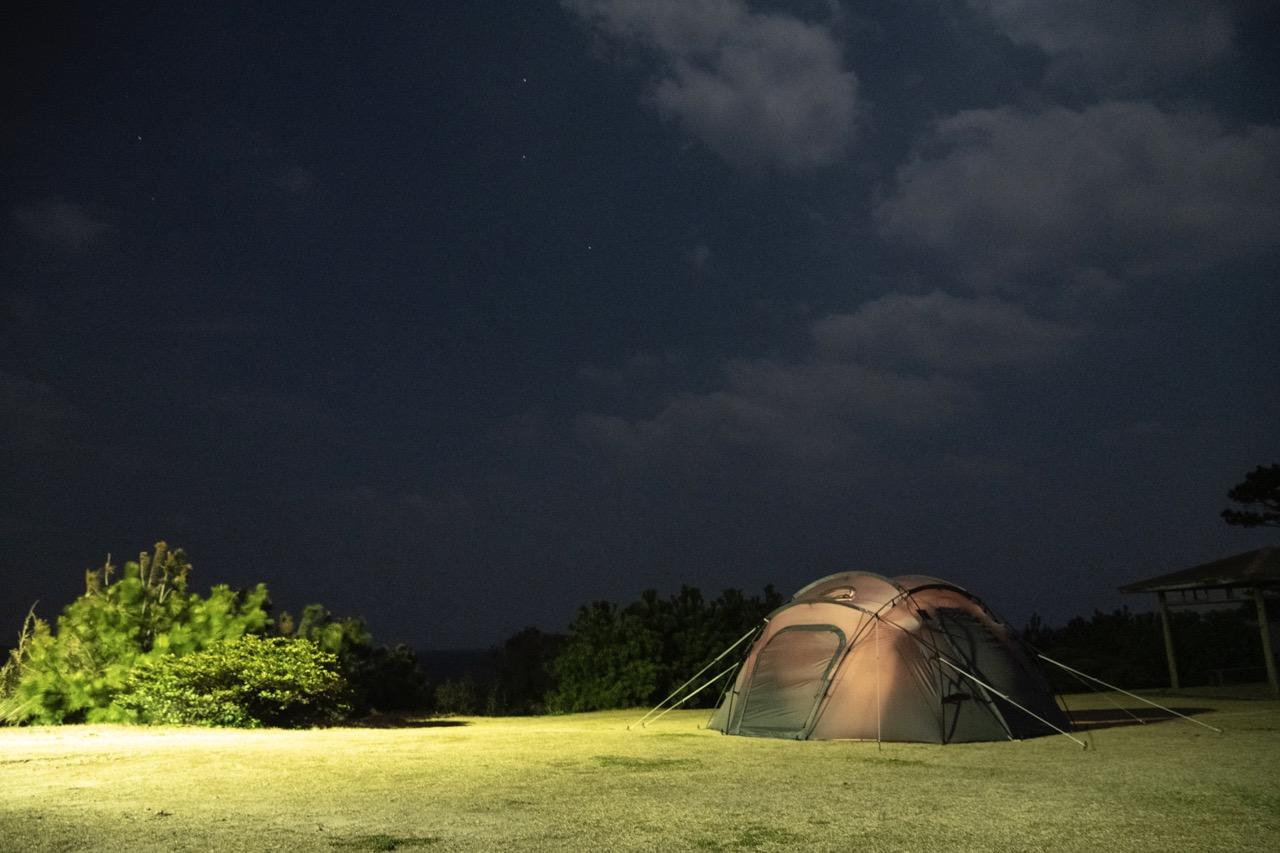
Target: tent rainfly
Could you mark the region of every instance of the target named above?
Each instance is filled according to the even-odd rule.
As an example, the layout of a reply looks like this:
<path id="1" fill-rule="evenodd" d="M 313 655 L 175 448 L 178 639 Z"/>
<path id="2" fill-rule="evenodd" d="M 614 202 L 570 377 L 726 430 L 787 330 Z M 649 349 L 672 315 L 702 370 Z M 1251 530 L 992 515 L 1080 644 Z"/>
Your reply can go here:
<path id="1" fill-rule="evenodd" d="M 941 743 L 1017 739 L 1066 731 L 1070 726 L 1045 678 L 1035 664 L 1036 655 L 977 598 L 951 583 L 925 576 L 884 577 L 867 571 L 832 574 L 805 587 L 767 619 L 708 725 L 727 734 L 800 739 L 854 739 Z"/>

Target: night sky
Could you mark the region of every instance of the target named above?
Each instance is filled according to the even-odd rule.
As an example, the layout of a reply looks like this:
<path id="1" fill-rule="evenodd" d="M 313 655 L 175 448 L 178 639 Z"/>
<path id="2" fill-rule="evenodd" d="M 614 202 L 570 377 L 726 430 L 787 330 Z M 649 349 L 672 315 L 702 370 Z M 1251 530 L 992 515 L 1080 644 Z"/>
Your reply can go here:
<path id="1" fill-rule="evenodd" d="M 796 0 L 526 0 L 522 2 L 33 4 L 7 15 L 0 203 L 0 646 L 12 641 L 31 602 L 49 619 L 81 590 L 82 570 L 166 539 L 192 556 L 194 585 L 267 583 L 282 610 L 313 601 L 368 620 L 377 638 L 439 649 L 491 645 L 527 625 L 558 631 L 590 599 L 632 600 L 642 589 L 794 589 L 835 570 L 936 574 L 967 587 L 1016 624 L 1150 602 L 1116 593 L 1118 584 L 1275 542 L 1220 521 L 1226 491 L 1256 465 L 1280 461 L 1280 7 L 1264 0 Z"/>

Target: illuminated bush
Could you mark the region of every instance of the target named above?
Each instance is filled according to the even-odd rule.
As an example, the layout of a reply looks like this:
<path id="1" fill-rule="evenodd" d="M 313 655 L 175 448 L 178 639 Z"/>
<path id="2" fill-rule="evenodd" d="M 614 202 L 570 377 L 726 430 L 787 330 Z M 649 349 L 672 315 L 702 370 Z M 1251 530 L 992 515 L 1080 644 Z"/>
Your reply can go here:
<path id="1" fill-rule="evenodd" d="M 132 673 L 117 703 L 135 713 L 138 721 L 156 724 L 224 726 L 257 728 L 263 726 L 296 727 L 339 720 L 349 711 L 347 683 L 339 672 L 337 658 L 309 641 L 282 637 L 266 638 L 250 635 L 214 644 L 203 650 L 185 655 L 162 657 L 147 661 Z"/>
<path id="2" fill-rule="evenodd" d="M 323 605 L 308 605 L 298 623 L 283 613 L 273 633 L 267 589 L 262 583 L 240 592 L 218 584 L 204 597 L 187 590 L 192 566 L 182 551 L 158 542 L 153 552 L 125 564 L 118 577 L 109 557 L 102 568 L 85 573 L 85 592 L 65 608 L 53 626 L 29 613 L 16 647 L 0 670 L 0 724 L 41 724 L 160 721 L 234 725 L 284 725 L 295 719 L 327 719 L 340 708 L 348 712 L 426 710 L 430 694 L 413 652 L 405 646 L 376 646 L 362 619 L 333 617 Z M 246 677 L 271 686 L 262 705 L 235 698 L 242 685 L 200 677 L 199 667 L 208 666 L 229 678 L 219 661 L 233 653 L 247 666 Z M 296 646 L 250 641 L 244 646 L 226 646 L 226 641 L 271 633 L 281 640 L 305 642 Z M 326 674 L 333 660 L 344 691 L 339 702 Z M 216 648 L 220 657 L 179 664 L 173 661 Z M 328 652 L 324 658 L 309 659 L 310 652 Z M 138 698 L 129 694 L 143 687 L 149 692 Z M 264 655 L 257 664 L 244 656 Z"/>
<path id="3" fill-rule="evenodd" d="M 191 566 L 181 549 L 171 551 L 160 541 L 152 554 L 142 553 L 138 561 L 126 563 L 119 578 L 112 580 L 115 569 L 109 559 L 101 569 L 86 573 L 86 592 L 65 608 L 56 623 L 56 631 L 45 621 L 34 618 L 24 630 L 18 653 L 0 674 L 0 722 L 54 724 L 69 722 L 132 722 L 134 711 L 117 702 L 134 667 L 153 660 L 183 655 L 203 649 L 214 643 L 266 630 L 269 625 L 267 589 L 262 585 L 236 592 L 224 585 L 214 586 L 206 598 L 186 589 Z"/>

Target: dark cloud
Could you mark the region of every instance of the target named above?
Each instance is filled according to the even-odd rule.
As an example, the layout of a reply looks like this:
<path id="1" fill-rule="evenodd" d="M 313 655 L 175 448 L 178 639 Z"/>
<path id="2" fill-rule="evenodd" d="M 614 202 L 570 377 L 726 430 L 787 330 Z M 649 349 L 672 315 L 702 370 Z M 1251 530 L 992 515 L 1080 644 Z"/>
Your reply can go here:
<path id="1" fill-rule="evenodd" d="M 300 166 L 294 165 L 280 170 L 271 181 L 278 188 L 295 195 L 301 195 L 310 192 L 316 186 L 316 178 L 314 173 Z"/>
<path id="2" fill-rule="evenodd" d="M 17 456 L 39 450 L 54 450 L 67 440 L 68 432 L 78 417 L 78 412 L 64 394 L 49 384 L 0 370 L 0 437 L 17 462 Z"/>
<path id="3" fill-rule="evenodd" d="M 172 319 L 167 324 L 168 329 L 176 335 L 184 337 L 213 338 L 249 338 L 262 335 L 267 324 L 261 316 L 246 314 L 229 314 L 225 316 L 193 316 Z"/>
<path id="4" fill-rule="evenodd" d="M 1062 353 L 1083 334 L 1065 324 L 1034 318 L 1015 305 L 995 299 L 966 299 L 935 292 L 924 296 L 893 294 L 865 303 L 857 312 L 825 316 L 812 325 L 813 348 L 801 359 L 732 359 L 723 366 L 723 386 L 710 392 L 677 394 L 651 417 L 635 419 L 597 414 L 584 415 L 576 422 L 579 438 L 590 445 L 609 448 L 631 458 L 713 455 L 726 448 L 783 455 L 800 462 L 824 462 L 865 445 L 865 435 L 885 430 L 929 430 L 973 408 L 981 397 L 979 373 L 986 368 L 1031 365 Z"/>
<path id="5" fill-rule="evenodd" d="M 697 243 L 688 253 L 688 258 L 691 269 L 696 273 L 704 273 L 712 263 L 715 255 L 706 243 Z"/>
<path id="6" fill-rule="evenodd" d="M 841 456 L 860 443 L 859 428 L 887 423 L 905 427 L 922 427 L 946 418 L 972 401 L 968 388 L 948 377 L 925 377 L 877 371 L 862 365 L 821 361 L 790 363 L 762 359 L 730 362 L 725 369 L 726 388 L 708 393 L 676 395 L 652 418 L 630 420 L 621 417 L 593 414 L 578 418 L 578 435 L 586 443 L 611 449 L 633 459 L 669 459 L 715 467 L 718 457 L 743 451 L 769 454 L 780 453 L 796 461 L 817 463 Z"/>
<path id="7" fill-rule="evenodd" d="M 55 247 L 75 251 L 82 250 L 91 244 L 110 228 L 109 223 L 93 215 L 82 205 L 58 199 L 51 199 L 39 203 L 14 206 L 10 212 L 11 218 L 21 231 L 28 236 Z"/>
<path id="8" fill-rule="evenodd" d="M 965 111 L 939 121 L 912 159 L 899 169 L 894 184 L 875 212 L 880 231 L 886 237 L 934 249 L 959 262 L 971 283 L 980 288 L 1014 292 L 1090 282 L 1105 289 L 1108 276 L 1133 277 L 1202 270 L 1227 260 L 1280 247 L 1280 129 L 1266 126 L 1227 128 L 1213 114 L 1197 111 L 1169 112 L 1143 102 L 1108 102 L 1078 110 L 1056 107 L 1035 111 L 1010 108 Z"/>
<path id="9" fill-rule="evenodd" d="M 827 316 L 816 323 L 812 332 L 819 352 L 828 357 L 838 357 L 887 368 L 909 368 L 928 373 L 966 374 L 989 367 L 1034 363 L 1062 353 L 1081 336 L 1081 330 L 1062 323 L 1032 317 L 1016 304 L 992 298 L 967 299 L 936 292 L 926 295 L 889 295 L 866 304 L 854 313 Z"/>
<path id="10" fill-rule="evenodd" d="M 235 387 L 212 391 L 205 390 L 193 403 L 193 411 L 214 417 L 235 419 L 256 430 L 286 431 L 319 426 L 332 428 L 341 422 L 338 417 L 315 401 L 295 394 Z"/>
<path id="11" fill-rule="evenodd" d="M 853 139 L 857 114 L 857 79 L 853 72 L 844 69 L 841 44 L 829 27 L 779 12 L 753 12 L 743 0 L 561 0 L 601 35 L 652 51 L 661 68 L 649 94 L 655 107 L 730 163 L 748 168 L 767 167 L 798 170 L 827 165 L 841 157 Z"/>
<path id="12" fill-rule="evenodd" d="M 0 165 L 9 197 L 0 215 L 0 483 L 1 624 L 18 625 L 31 599 L 63 603 L 76 594 L 76 568 L 166 537 L 193 553 L 205 582 L 268 582 L 281 608 L 312 601 L 369 617 L 377 637 L 443 646 L 488 645 L 528 623 L 559 630 L 593 596 L 624 600 L 645 588 L 794 586 L 837 569 L 922 570 L 969 584 L 1015 621 L 1038 607 L 1052 620 L 1118 604 L 1118 583 L 1265 543 L 1218 520 L 1225 490 L 1273 451 L 1280 406 L 1274 357 L 1280 182 L 1274 2 L 927 0 L 857 4 L 815 0 L 565 0 L 488 9 L 481 4 L 271 4 L 250 18 L 215 4 L 159 5 L 144 17 L 40 5 L 47 31 L 77 34 L 19 105 Z"/>
<path id="13" fill-rule="evenodd" d="M 349 519 L 354 516 L 363 524 L 403 534 L 405 530 L 426 528 L 438 532 L 442 529 L 453 529 L 473 523 L 475 511 L 471 500 L 461 493 L 452 491 L 409 491 L 398 493 L 387 493 L 369 486 L 360 486 L 351 488 L 330 490 L 322 499 Z"/>
<path id="14" fill-rule="evenodd" d="M 1082 81 L 1099 88 L 1129 90 L 1184 77 L 1228 56 L 1236 29 L 1231 3 L 1200 0 L 968 0 L 971 6 L 989 16 L 995 26 L 1015 43 L 1036 48 L 1051 58 L 1047 79 L 1051 85 L 1077 87 Z"/>

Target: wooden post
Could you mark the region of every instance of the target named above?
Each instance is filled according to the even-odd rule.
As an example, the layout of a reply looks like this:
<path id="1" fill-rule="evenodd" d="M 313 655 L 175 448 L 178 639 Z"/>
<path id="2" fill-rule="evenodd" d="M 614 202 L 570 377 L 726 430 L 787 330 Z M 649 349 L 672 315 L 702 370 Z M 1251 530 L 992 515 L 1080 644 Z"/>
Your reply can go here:
<path id="1" fill-rule="evenodd" d="M 1256 604 L 1260 628 L 1263 654 L 1269 683 L 1273 694 L 1280 696 L 1280 680 L 1277 675 L 1277 668 L 1271 641 L 1266 607 L 1262 589 L 1255 587 L 1253 591 Z"/>
<path id="2" fill-rule="evenodd" d="M 1166 598 L 1166 592 L 1160 590 L 1157 595 L 1166 653 L 1167 663 L 1169 672 L 1171 689 L 1180 689 L 1175 653 L 1171 621 Z"/>

